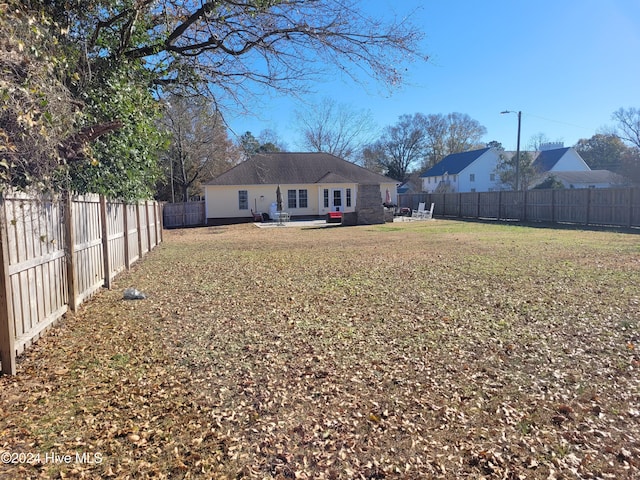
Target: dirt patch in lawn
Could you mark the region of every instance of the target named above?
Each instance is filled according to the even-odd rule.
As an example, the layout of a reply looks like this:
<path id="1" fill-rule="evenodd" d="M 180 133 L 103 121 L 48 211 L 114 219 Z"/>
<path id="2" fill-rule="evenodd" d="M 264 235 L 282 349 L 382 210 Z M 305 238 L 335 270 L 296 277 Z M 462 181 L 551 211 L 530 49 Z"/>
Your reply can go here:
<path id="1" fill-rule="evenodd" d="M 0 377 L 0 441 L 3 478 L 510 478 L 638 478 L 640 474 L 640 245 L 637 235 L 436 221 L 325 229 L 285 228 L 261 229 L 247 225 L 168 231 L 163 244 L 74 315 L 70 315 L 23 356 L 16 377 Z M 146 300 L 123 301 L 122 291 L 131 285 L 149 295 Z"/>

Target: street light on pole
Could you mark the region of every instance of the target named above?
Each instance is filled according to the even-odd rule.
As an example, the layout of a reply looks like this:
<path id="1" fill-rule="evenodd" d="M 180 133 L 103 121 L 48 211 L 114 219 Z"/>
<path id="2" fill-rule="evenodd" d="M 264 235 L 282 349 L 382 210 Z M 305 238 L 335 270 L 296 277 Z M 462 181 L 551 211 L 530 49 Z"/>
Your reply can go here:
<path id="1" fill-rule="evenodd" d="M 516 112 L 514 111 L 504 110 L 506 111 L 499 112 L 502 114 L 517 113 L 518 117 L 517 143 L 516 160 L 515 190 L 518 191 L 519 189 L 519 178 L 520 156 L 520 143 L 521 121 L 521 111 Z"/>

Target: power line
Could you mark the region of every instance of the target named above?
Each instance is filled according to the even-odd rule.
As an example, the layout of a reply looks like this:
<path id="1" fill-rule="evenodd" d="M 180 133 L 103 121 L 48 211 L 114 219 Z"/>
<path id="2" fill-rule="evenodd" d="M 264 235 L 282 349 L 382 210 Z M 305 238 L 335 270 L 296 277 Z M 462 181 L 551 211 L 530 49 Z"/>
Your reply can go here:
<path id="1" fill-rule="evenodd" d="M 532 114 L 527 112 L 523 112 L 526 116 L 540 119 L 551 122 L 565 125 L 586 130 L 591 130 L 593 129 L 589 128 L 583 126 L 577 125 L 570 123 L 552 119 Z"/>

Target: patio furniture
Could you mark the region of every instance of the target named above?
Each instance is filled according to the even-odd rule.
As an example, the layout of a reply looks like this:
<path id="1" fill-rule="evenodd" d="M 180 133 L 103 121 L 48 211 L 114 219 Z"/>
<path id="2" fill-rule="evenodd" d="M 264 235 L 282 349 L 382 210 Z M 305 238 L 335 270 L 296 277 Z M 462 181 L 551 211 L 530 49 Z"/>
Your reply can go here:
<path id="1" fill-rule="evenodd" d="M 428 210 L 425 209 L 425 202 L 420 202 L 417 210 L 412 210 L 411 217 L 406 217 L 412 220 L 425 220 L 432 219 L 434 207 L 434 203 L 431 203 L 430 209 Z"/>
<path id="2" fill-rule="evenodd" d="M 273 215 L 273 220 L 275 220 L 279 222 L 277 223 L 281 223 L 290 221 L 290 213 L 288 212 L 284 212 L 280 211 L 280 212 L 276 211 Z"/>
<path id="3" fill-rule="evenodd" d="M 337 211 L 327 212 L 327 217 L 326 222 L 329 223 L 341 223 L 343 214 L 342 213 L 342 212 Z"/>

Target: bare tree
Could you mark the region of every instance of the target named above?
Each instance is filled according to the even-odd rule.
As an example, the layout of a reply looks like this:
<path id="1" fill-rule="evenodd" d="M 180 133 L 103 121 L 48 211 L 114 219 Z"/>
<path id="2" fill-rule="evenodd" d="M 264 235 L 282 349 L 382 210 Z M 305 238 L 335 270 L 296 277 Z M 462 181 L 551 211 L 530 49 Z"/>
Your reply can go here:
<path id="1" fill-rule="evenodd" d="M 426 150 L 422 165 L 422 169 L 426 170 L 440 161 L 446 156 L 450 154 L 463 152 L 481 146 L 481 139 L 486 132 L 486 128 L 466 114 L 455 112 L 444 115 L 440 114 L 429 114 L 424 121 Z"/>
<path id="2" fill-rule="evenodd" d="M 627 109 L 621 108 L 614 112 L 613 119 L 617 121 L 618 131 L 618 135 L 621 139 L 630 143 L 640 150 L 640 109 L 631 107 Z"/>
<path id="3" fill-rule="evenodd" d="M 542 145 L 551 142 L 548 136 L 542 132 L 539 132 L 531 137 L 529 141 L 528 148 L 533 151 L 540 151 Z"/>
<path id="4" fill-rule="evenodd" d="M 426 151 L 426 137 L 425 133 L 427 117 L 420 113 L 411 115 L 405 114 L 400 116 L 398 122 L 394 125 L 386 127 L 382 134 L 382 138 L 368 147 L 365 152 L 365 156 L 377 158 L 378 163 L 385 169 L 388 176 L 402 182 L 407 180 L 411 167 L 424 158 Z"/>
<path id="5" fill-rule="evenodd" d="M 467 114 L 455 112 L 446 115 L 447 133 L 446 141 L 447 149 L 447 154 L 460 153 L 480 146 L 482 137 L 486 134 L 486 128 L 480 124 L 477 120 L 473 119 Z"/>
<path id="6" fill-rule="evenodd" d="M 328 153 L 353 162 L 363 145 L 372 141 L 375 127 L 371 112 L 363 109 L 358 111 L 345 104 L 339 104 L 333 99 L 325 98 L 321 104 L 314 106 L 307 110 L 299 110 L 295 112 L 296 118 L 302 138 L 302 145 L 308 150 Z"/>
<path id="7" fill-rule="evenodd" d="M 389 16 L 375 18 L 368 14 L 361 1 L 353 0 L 220 0 L 212 1 L 190 0 L 141 0 L 136 2 L 111 2 L 110 8 L 95 9 L 91 15 L 80 12 L 85 21 L 71 22 L 72 34 L 86 43 L 89 60 L 81 73 L 87 76 L 92 69 L 91 63 L 133 61 L 143 59 L 152 75 L 151 81 L 159 86 L 188 85 L 202 93 L 206 92 L 221 102 L 223 96 L 241 103 L 260 85 L 292 93 L 301 93 L 308 80 L 326 74 L 328 64 L 357 80 L 363 73 L 393 88 L 402 81 L 403 64 L 415 59 L 427 59 L 418 49 L 424 33 L 406 19 L 396 20 Z M 72 13 L 61 13 L 72 19 Z"/>
<path id="8" fill-rule="evenodd" d="M 464 114 L 454 112 L 446 115 L 440 114 L 425 115 L 420 113 L 400 116 L 399 120 L 395 125 L 387 127 L 383 132 L 381 139 L 367 148 L 365 158 L 370 164 L 375 157 L 390 176 L 400 181 L 405 181 L 411 167 L 419 166 L 422 170 L 426 170 L 440 161 L 446 156 L 450 154 L 463 152 L 476 147 L 485 146 L 480 141 L 486 130 L 479 122 Z"/>
<path id="9" fill-rule="evenodd" d="M 162 126 L 171 139 L 163 161 L 167 185 L 171 190 L 171 200 L 181 199 L 186 202 L 195 194 L 200 192 L 201 183 L 216 176 L 240 160 L 240 152 L 228 137 L 225 125 L 219 112 L 212 109 L 205 99 L 187 98 L 173 96 L 166 103 L 165 113 L 162 119 Z"/>

